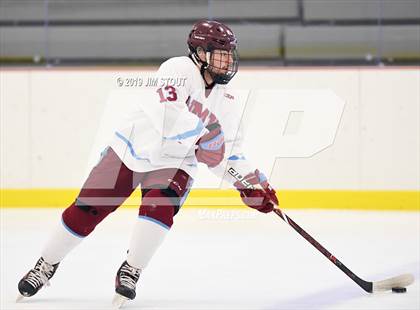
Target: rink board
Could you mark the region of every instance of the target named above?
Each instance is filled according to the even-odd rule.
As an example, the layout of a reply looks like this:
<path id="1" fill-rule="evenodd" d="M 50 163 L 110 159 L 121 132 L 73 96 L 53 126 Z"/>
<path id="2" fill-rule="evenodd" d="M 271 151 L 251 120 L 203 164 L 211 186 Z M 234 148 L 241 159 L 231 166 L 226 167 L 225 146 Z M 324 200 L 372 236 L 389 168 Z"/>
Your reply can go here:
<path id="1" fill-rule="evenodd" d="M 332 191 L 324 190 L 278 190 L 281 206 L 287 209 L 333 209 L 356 210 L 385 210 L 420 211 L 420 191 L 364 191 L 336 190 Z M 66 207 L 74 200 L 78 193 L 78 189 L 0 189 L 0 206 L 17 208 L 22 207 Z M 221 208 L 232 209 L 245 208 L 236 190 L 193 189 L 185 202 L 184 207 L 191 208 Z M 136 208 L 139 206 L 141 194 L 137 189 L 127 200 L 124 204 L 125 207 L 132 207 Z"/>

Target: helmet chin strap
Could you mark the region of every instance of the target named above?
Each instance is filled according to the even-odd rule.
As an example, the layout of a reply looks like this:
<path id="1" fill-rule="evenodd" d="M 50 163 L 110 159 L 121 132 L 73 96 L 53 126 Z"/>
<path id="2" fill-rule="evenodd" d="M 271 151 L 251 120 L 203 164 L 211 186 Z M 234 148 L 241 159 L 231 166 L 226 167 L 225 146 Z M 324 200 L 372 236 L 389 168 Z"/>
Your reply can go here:
<path id="1" fill-rule="evenodd" d="M 210 84 L 208 84 L 205 78 L 205 71 L 206 71 L 208 67 L 210 62 L 211 52 L 206 52 L 206 61 L 202 61 L 198 56 L 196 52 L 189 54 L 192 56 L 190 57 L 196 65 L 200 66 L 200 73 L 206 85 L 207 90 L 208 89 L 211 88 L 216 84 L 214 81 Z M 213 80 L 213 78 L 210 72 L 208 72 L 212 78 Z"/>
<path id="2" fill-rule="evenodd" d="M 189 56 L 193 62 L 197 65 L 201 65 L 201 61 L 199 61 L 198 54 L 197 56 L 196 52 L 191 52 L 190 51 Z"/>
<path id="3" fill-rule="evenodd" d="M 211 54 L 208 50 L 206 53 L 206 60 L 207 64 L 210 64 L 210 60 Z"/>

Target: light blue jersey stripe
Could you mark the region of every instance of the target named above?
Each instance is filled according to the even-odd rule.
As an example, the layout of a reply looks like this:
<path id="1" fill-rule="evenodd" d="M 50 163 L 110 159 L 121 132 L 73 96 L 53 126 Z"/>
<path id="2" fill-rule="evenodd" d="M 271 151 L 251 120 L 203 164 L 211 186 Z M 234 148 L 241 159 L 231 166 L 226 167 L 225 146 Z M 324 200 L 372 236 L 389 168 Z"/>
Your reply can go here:
<path id="1" fill-rule="evenodd" d="M 262 173 L 260 173 L 259 176 L 259 182 L 262 183 L 267 181 L 268 180 L 266 176 Z"/>
<path id="2" fill-rule="evenodd" d="M 204 127 L 204 126 L 203 122 L 199 119 L 197 125 L 195 129 L 187 131 L 181 134 L 176 135 L 171 137 L 164 137 L 164 139 L 173 140 L 180 140 L 199 135 L 202 131 Z"/>
<path id="3" fill-rule="evenodd" d="M 240 156 L 240 157 L 236 155 L 233 155 L 229 157 L 228 160 L 245 160 L 245 157 L 244 156 Z"/>
<path id="4" fill-rule="evenodd" d="M 153 218 L 145 216 L 139 215 L 138 218 L 146 220 L 154 223 L 157 224 L 162 227 L 168 230 L 170 229 L 170 227 L 163 223 Z"/>
<path id="5" fill-rule="evenodd" d="M 131 142 L 121 134 L 119 132 L 115 132 L 116 136 L 126 143 L 129 149 L 131 154 L 135 159 L 140 160 L 145 160 L 149 161 L 149 159 L 145 158 L 143 158 L 137 155 Z"/>

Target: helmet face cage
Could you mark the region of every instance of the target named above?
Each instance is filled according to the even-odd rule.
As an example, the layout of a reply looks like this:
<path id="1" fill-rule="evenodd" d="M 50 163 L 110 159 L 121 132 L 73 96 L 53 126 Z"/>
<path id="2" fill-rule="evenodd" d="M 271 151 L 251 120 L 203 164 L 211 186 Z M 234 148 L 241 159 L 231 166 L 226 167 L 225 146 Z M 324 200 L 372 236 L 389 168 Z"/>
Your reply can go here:
<path id="1" fill-rule="evenodd" d="M 207 53 L 207 66 L 207 70 L 216 84 L 226 84 L 234 77 L 238 70 L 239 59 L 238 54 L 236 48 L 229 50 L 224 50 L 216 49 Z"/>

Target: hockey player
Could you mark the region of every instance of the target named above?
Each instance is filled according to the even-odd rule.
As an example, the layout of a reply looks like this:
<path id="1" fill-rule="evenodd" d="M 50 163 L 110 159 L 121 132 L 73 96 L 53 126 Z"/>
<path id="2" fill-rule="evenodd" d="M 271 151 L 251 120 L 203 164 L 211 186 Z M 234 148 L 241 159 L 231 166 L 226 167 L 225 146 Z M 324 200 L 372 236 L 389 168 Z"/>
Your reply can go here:
<path id="1" fill-rule="evenodd" d="M 95 229 L 101 221 L 120 206 L 139 185 L 141 189 L 142 199 L 126 258 L 117 271 L 115 285 L 116 296 L 115 303 L 120 306 L 125 300 L 136 298 L 136 283 L 173 224 L 173 218 L 178 212 L 189 192 L 197 169 L 197 162 L 203 163 L 220 178 L 230 181 L 238 190 L 245 204 L 264 213 L 270 212 L 278 202 L 275 194 L 264 175 L 250 165 L 241 152 L 240 147 L 241 138 L 232 124 L 237 124 L 241 114 L 234 120 L 230 111 L 235 99 L 227 90 L 226 85 L 236 74 L 238 67 L 237 40 L 229 27 L 217 21 L 199 21 L 193 27 L 188 37 L 189 56 L 173 57 L 162 64 L 156 75 L 161 78 L 181 78 L 186 82 L 181 85 L 161 85 L 156 91 L 152 102 L 140 108 L 126 127 L 118 129 L 99 162 L 91 171 L 77 198 L 62 214 L 62 220 L 42 251 L 42 255 L 34 267 L 19 281 L 18 288 L 21 296 L 30 297 L 37 293 L 53 276 L 64 257 Z M 232 174 L 226 173 L 226 167 L 231 167 Z"/>

